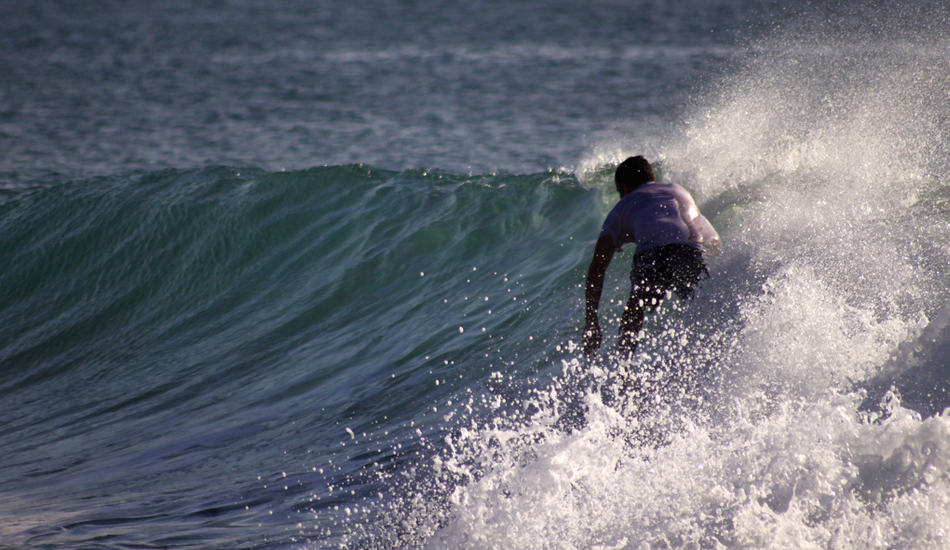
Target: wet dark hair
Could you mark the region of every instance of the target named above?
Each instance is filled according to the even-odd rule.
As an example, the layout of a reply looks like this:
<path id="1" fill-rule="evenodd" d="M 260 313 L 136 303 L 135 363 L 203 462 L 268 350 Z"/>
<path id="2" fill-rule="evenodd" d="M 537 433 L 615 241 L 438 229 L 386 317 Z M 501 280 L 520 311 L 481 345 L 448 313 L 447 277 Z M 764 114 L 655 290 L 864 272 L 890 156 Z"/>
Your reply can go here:
<path id="1" fill-rule="evenodd" d="M 618 186 L 624 184 L 634 188 L 644 183 L 655 181 L 655 175 L 652 167 L 648 161 L 642 156 L 635 156 L 627 159 L 618 166 L 615 173 L 615 182 Z"/>

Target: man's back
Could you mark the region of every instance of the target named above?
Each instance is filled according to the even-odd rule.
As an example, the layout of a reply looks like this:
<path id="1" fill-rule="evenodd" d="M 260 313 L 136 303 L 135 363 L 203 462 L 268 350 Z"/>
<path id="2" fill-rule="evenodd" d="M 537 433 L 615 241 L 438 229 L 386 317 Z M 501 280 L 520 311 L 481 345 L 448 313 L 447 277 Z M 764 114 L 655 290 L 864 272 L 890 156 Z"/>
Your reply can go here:
<path id="1" fill-rule="evenodd" d="M 688 224 L 690 210 L 699 213 L 691 196 L 680 186 L 674 183 L 650 182 L 641 185 L 623 197 L 610 213 L 605 221 L 601 235 L 610 234 L 618 248 L 624 243 L 635 242 L 637 246 L 637 252 L 668 244 L 684 244 L 699 247 L 702 242 Z"/>

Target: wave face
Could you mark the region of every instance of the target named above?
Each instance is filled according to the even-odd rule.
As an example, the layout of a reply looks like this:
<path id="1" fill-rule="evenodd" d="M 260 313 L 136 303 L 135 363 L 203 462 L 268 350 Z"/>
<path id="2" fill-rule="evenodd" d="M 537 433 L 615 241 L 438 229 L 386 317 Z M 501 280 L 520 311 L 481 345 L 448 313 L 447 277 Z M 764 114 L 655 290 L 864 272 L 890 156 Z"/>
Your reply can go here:
<path id="1" fill-rule="evenodd" d="M 412 432 L 406 422 L 436 430 L 442 419 L 430 410 L 450 393 L 481 384 L 492 370 L 512 362 L 529 372 L 551 352 L 551 344 L 573 334 L 577 303 L 576 286 L 587 252 L 580 242 L 598 231 L 590 210 L 598 195 L 569 174 L 463 176 L 415 171 L 398 173 L 356 165 L 277 173 L 222 167 L 103 178 L 4 193 L 2 208 L 2 264 L 0 387 L 3 396 L 5 453 L 17 477 L 42 479 L 63 500 L 48 513 L 72 517 L 67 535 L 43 532 L 30 540 L 64 544 L 108 521 L 111 534 L 139 532 L 142 522 L 155 522 L 160 533 L 203 526 L 205 517 L 236 505 L 233 484 L 245 485 L 238 502 L 250 499 L 259 509 L 227 516 L 232 523 L 272 511 L 288 495 L 256 496 L 268 482 L 256 480 L 278 469 L 312 465 L 334 462 L 329 484 L 394 458 L 388 443 L 340 445 L 347 432 Z M 322 482 L 311 480 L 293 483 L 308 496 Z M 90 508 L 77 497 L 90 492 L 101 495 Z M 359 458 L 337 458 L 355 446 Z M 116 513 L 131 525 L 112 526 Z"/>

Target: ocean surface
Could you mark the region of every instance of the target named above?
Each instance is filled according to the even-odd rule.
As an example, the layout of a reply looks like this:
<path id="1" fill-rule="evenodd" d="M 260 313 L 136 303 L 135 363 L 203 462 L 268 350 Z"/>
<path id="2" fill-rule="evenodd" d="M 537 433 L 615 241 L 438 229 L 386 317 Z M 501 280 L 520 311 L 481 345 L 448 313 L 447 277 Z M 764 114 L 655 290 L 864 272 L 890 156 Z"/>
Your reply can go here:
<path id="1" fill-rule="evenodd" d="M 473 2 L 331 0 L 154 2 L 38 0 L 0 3 L 0 547 L 14 549 L 928 549 L 950 548 L 950 362 L 950 11 L 940 2 L 573 1 Z M 602 354 L 586 359 L 579 350 L 585 273 L 602 220 L 615 202 L 613 167 L 635 153 L 653 160 L 661 177 L 687 187 L 724 240 L 724 254 L 709 261 L 711 276 L 690 303 L 671 298 L 647 319 L 640 348 L 630 362 L 612 356 L 633 250 L 616 256 L 604 290 Z"/>

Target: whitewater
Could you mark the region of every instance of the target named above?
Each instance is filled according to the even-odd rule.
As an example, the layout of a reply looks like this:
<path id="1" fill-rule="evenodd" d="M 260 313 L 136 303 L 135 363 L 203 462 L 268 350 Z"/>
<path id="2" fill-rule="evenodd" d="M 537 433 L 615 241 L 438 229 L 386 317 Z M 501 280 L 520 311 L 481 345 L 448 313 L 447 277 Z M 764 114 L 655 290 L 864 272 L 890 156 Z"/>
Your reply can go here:
<path id="1" fill-rule="evenodd" d="M 261 72 L 276 59 L 326 64 L 350 76 L 424 64 L 439 82 L 476 84 L 490 90 L 474 101 L 500 122 L 476 126 L 445 104 L 404 120 L 333 120 L 327 132 L 342 145 L 315 164 L 302 158 L 294 132 L 299 96 L 286 99 L 287 118 L 235 118 L 226 123 L 235 142 L 263 128 L 250 145 L 223 145 L 203 129 L 176 150 L 184 126 L 164 126 L 168 158 L 140 148 L 154 139 L 137 126 L 79 144 L 50 133 L 21 134 L 29 102 L 9 90 L 0 100 L 0 131 L 13 146 L 0 167 L 0 543 L 11 548 L 161 548 L 784 549 L 945 548 L 950 546 L 950 270 L 950 47 L 938 18 L 907 35 L 899 21 L 848 19 L 861 33 L 809 18 L 751 41 L 745 49 L 702 43 L 639 45 L 620 51 L 591 43 L 538 47 L 536 32 L 514 49 L 448 45 L 436 51 L 365 44 L 318 55 L 291 49 L 219 53 L 216 64 Z M 671 299 L 648 317 L 637 355 L 627 363 L 612 356 L 618 319 L 628 295 L 631 249 L 615 257 L 605 284 L 602 312 L 605 341 L 600 357 L 584 358 L 580 347 L 584 277 L 603 218 L 618 199 L 611 176 L 618 162 L 637 153 L 653 161 L 661 178 L 687 187 L 723 239 L 724 253 L 709 260 L 711 276 L 689 303 Z M 532 139 L 516 105 L 505 104 L 497 71 L 530 88 L 507 71 L 548 62 L 562 77 L 597 74 L 614 83 L 606 66 L 631 62 L 714 74 L 693 85 L 670 77 L 655 91 L 641 80 L 633 118 L 573 119 L 559 134 L 547 98 L 536 108 L 546 134 Z M 378 97 L 353 78 L 354 101 L 376 106 Z M 460 59 L 491 76 L 446 74 Z M 570 91 L 595 111 L 600 90 Z M 185 101 L 191 114 L 207 107 L 188 92 L 169 101 Z M 622 392 L 624 375 L 638 377 L 642 392 Z M 407 131 L 375 141 L 365 137 L 400 126 Z M 141 115 L 158 127 L 166 112 L 158 109 Z M 580 128 L 589 133 L 581 147 L 567 139 Z M 282 147 L 259 147 L 273 131 Z M 512 138 L 509 150 L 485 136 Z M 690 23 L 689 12 L 666 16 Z"/>

